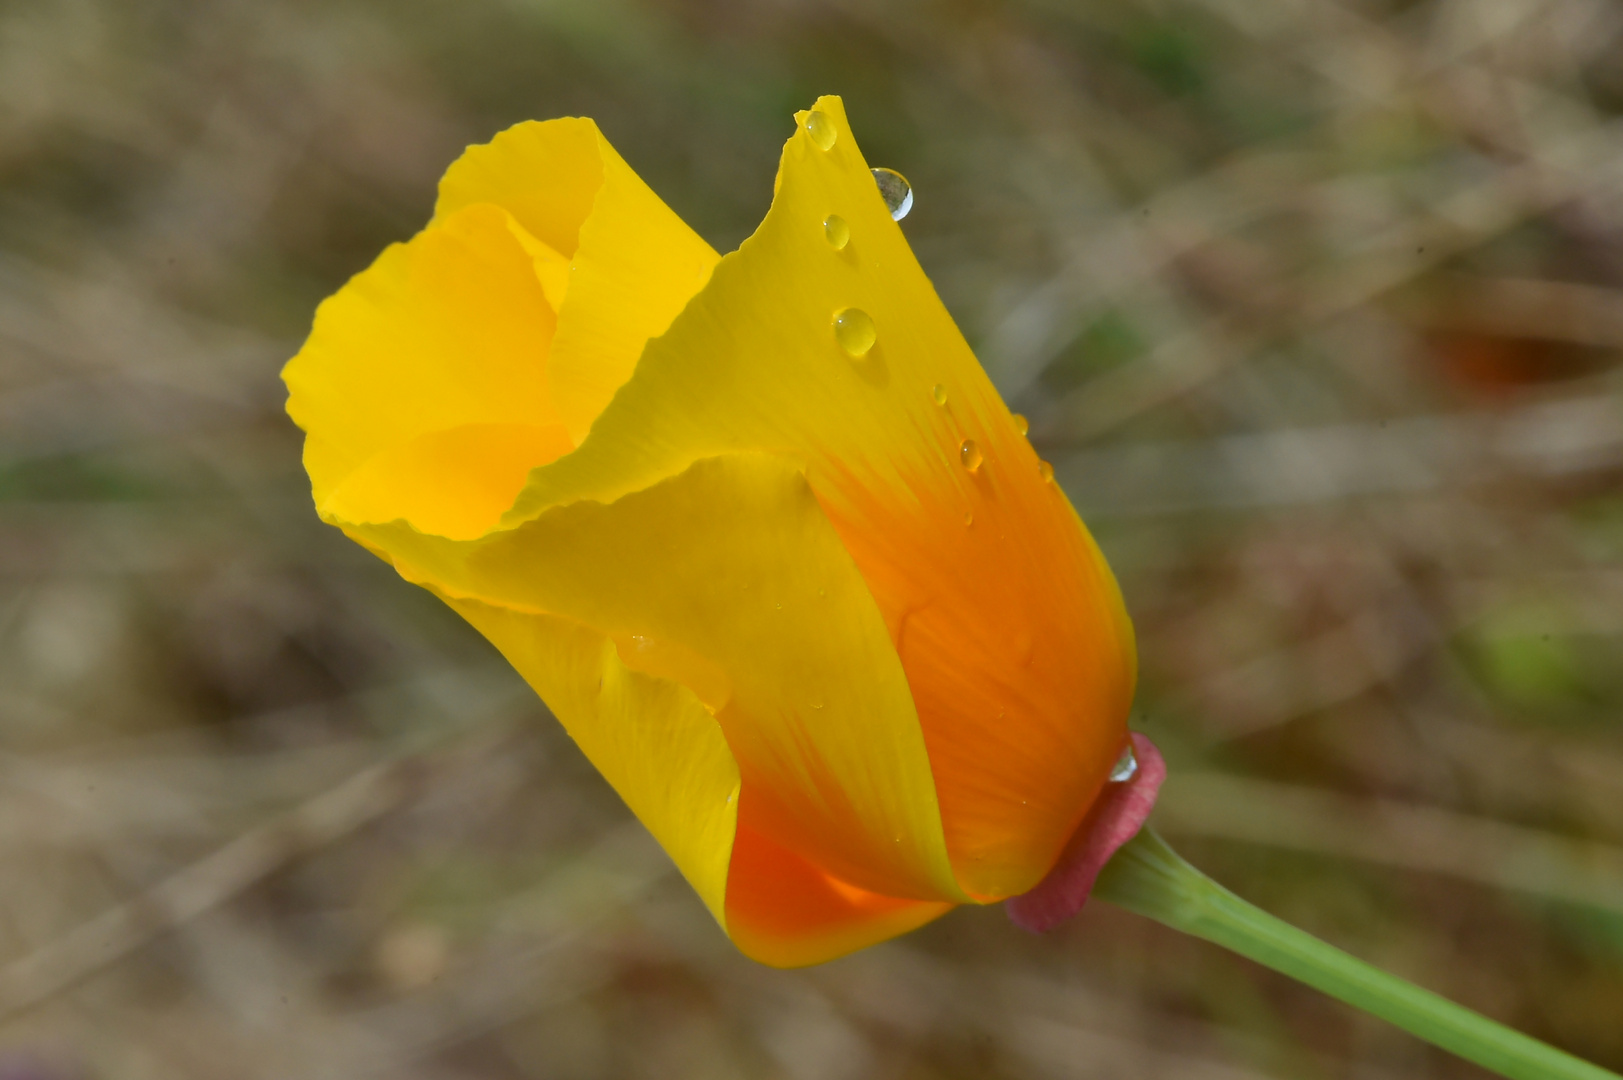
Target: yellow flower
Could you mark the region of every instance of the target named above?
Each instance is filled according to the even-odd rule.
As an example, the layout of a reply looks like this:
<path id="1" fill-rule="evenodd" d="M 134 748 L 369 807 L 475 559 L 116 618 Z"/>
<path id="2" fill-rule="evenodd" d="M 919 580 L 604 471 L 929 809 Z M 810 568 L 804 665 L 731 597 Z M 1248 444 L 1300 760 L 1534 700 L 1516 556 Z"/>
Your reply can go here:
<path id="1" fill-rule="evenodd" d="M 1136 668 L 1131 631 L 1111 571 L 983 372 L 910 251 L 852 137 L 839 98 L 821 98 L 785 146 L 772 205 L 758 231 L 722 259 L 643 184 L 587 119 L 524 123 L 465 153 L 444 176 L 433 221 L 321 304 L 309 340 L 284 371 L 319 514 L 459 611 L 513 663 L 668 853 L 733 941 L 749 956 L 780 967 L 820 962 L 916 927 L 961 902 L 990 902 L 1027 891 L 1050 870 L 1122 752 Z"/>

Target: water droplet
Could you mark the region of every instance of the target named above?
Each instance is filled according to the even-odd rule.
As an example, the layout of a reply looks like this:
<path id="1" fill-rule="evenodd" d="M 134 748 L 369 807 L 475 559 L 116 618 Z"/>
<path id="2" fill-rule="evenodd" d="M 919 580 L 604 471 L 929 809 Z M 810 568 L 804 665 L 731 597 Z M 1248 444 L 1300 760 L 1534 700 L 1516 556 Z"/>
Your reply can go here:
<path id="1" fill-rule="evenodd" d="M 850 237 L 850 228 L 844 218 L 836 214 L 831 214 L 824 220 L 824 227 L 825 237 L 832 248 L 836 250 L 843 250 L 848 244 Z"/>
<path id="2" fill-rule="evenodd" d="M 853 357 L 862 357 L 874 346 L 877 336 L 876 329 L 872 319 L 867 313 L 857 308 L 846 308 L 839 312 L 834 319 L 834 332 L 839 345 Z"/>
<path id="3" fill-rule="evenodd" d="M 1136 773 L 1138 769 L 1138 763 L 1130 742 L 1113 766 L 1109 775 L 1109 781 L 1119 783 L 1131 779 Z"/>
<path id="4" fill-rule="evenodd" d="M 961 446 L 961 461 L 964 467 L 971 473 L 975 473 L 983 462 L 984 456 L 977 443 L 972 439 L 965 439 Z"/>
<path id="5" fill-rule="evenodd" d="M 815 699 L 808 703 L 813 710 L 820 710 L 824 708 L 824 702 L 819 699 Z"/>
<path id="6" fill-rule="evenodd" d="M 1045 460 L 1039 460 L 1038 468 L 1039 474 L 1043 481 L 1047 483 L 1052 483 L 1054 478 L 1054 473 L 1053 466 Z"/>
<path id="7" fill-rule="evenodd" d="M 1013 413 L 1012 418 L 1017 429 L 1022 436 L 1026 436 L 1029 431 L 1029 422 L 1023 414 Z"/>
<path id="8" fill-rule="evenodd" d="M 938 406 L 945 406 L 948 399 L 947 391 L 944 385 L 940 384 L 936 384 L 932 390 L 932 398 Z"/>
<path id="9" fill-rule="evenodd" d="M 974 520 L 972 512 L 966 511 L 964 515 L 964 524 L 967 526 L 971 526 Z"/>
<path id="10" fill-rule="evenodd" d="M 899 221 L 907 216 L 913 205 L 913 194 L 910 184 L 899 172 L 886 168 L 873 168 L 872 173 L 893 219 Z"/>
<path id="11" fill-rule="evenodd" d="M 838 130 L 832 118 L 821 111 L 813 110 L 807 117 L 806 128 L 811 139 L 818 148 L 825 151 L 830 150 L 837 140 Z"/>

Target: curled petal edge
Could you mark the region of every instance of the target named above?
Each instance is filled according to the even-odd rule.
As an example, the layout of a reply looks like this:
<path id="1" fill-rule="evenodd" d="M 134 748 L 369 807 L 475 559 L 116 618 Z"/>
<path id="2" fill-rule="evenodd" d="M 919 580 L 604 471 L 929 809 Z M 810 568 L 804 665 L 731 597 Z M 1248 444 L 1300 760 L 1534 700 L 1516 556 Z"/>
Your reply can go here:
<path id="1" fill-rule="evenodd" d="M 1081 911 L 1091 892 L 1100 871 L 1116 851 L 1135 836 L 1149 816 L 1166 775 L 1166 765 L 1156 746 L 1142 734 L 1134 733 L 1129 737 L 1139 768 L 1129 780 L 1108 786 L 1070 840 L 1057 863 L 1033 890 L 1006 900 L 1005 907 L 1013 923 L 1036 934 L 1050 931 Z"/>

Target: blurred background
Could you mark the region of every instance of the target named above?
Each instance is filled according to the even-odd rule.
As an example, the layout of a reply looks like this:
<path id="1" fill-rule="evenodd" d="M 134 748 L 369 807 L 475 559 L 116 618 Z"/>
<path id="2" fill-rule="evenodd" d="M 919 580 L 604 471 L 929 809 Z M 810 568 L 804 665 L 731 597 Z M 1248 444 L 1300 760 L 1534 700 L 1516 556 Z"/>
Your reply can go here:
<path id="1" fill-rule="evenodd" d="M 463 147 L 523 118 L 591 114 L 634 168 L 720 251 L 736 247 L 763 215 L 793 110 L 840 92 L 868 159 L 907 174 L 918 199 L 904 227 L 945 301 L 1113 560 L 1138 626 L 1144 672 L 1135 718 L 1173 762 L 1156 825 L 1195 862 L 1246 897 L 1363 957 L 1615 1070 L 1623 1066 L 1623 7 L 1612 0 L 269 0 L 5 0 L 0 3 L 0 1078 L 784 1078 L 1465 1078 L 1484 1074 L 1266 971 L 1101 903 L 1049 938 L 1025 936 L 996 908 L 958 911 L 918 933 L 818 969 L 780 974 L 742 960 L 657 849 L 511 670 L 448 610 L 315 519 L 277 371 L 303 340 L 316 302 L 430 217 L 436 178 Z"/>

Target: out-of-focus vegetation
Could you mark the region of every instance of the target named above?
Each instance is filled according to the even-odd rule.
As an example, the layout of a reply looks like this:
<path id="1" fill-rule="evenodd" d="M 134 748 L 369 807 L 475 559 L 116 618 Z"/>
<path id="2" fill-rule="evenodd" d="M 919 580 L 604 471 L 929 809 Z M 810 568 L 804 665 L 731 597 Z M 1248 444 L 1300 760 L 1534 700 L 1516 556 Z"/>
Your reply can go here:
<path id="1" fill-rule="evenodd" d="M 778 974 L 740 959 L 655 847 L 508 668 L 447 610 L 315 519 L 277 376 L 325 294 L 429 217 L 436 177 L 463 147 L 523 118 L 590 114 L 656 190 L 722 251 L 746 237 L 764 211 L 792 112 L 823 92 L 842 93 L 868 158 L 908 174 L 918 198 L 904 228 L 962 327 L 1114 561 L 1139 628 L 1144 676 L 1135 722 L 1164 746 L 1174 768 L 1156 823 L 1192 859 L 1245 896 L 1360 955 L 1613 1069 L 1623 1065 L 1623 9 L 1609 0 L 754 0 L 537 0 L 452 4 L 412 0 L 13 0 L 0 6 L 0 1078 L 56 1078 L 1051 1078 L 1474 1077 L 1475 1070 L 1230 956 L 1098 904 L 1055 936 L 1027 938 L 994 909 L 960 911 L 909 937 L 816 970 Z"/>

